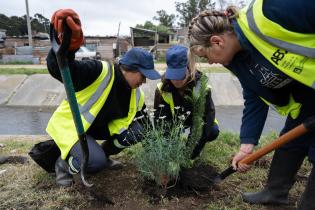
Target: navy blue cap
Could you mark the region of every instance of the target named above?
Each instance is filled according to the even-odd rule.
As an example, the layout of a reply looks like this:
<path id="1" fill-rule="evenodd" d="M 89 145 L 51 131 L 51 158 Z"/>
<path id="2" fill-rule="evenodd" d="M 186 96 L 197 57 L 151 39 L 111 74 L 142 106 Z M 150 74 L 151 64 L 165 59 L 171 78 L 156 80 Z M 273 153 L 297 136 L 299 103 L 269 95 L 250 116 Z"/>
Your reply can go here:
<path id="1" fill-rule="evenodd" d="M 187 54 L 188 50 L 189 49 L 185 47 L 180 45 L 175 45 L 173 46 L 167 50 L 166 55 L 166 59 L 167 67 L 166 71 L 165 76 L 166 79 L 175 80 L 180 80 L 184 79 L 186 74 L 188 62 Z"/>
<path id="2" fill-rule="evenodd" d="M 140 71 L 142 75 L 151 80 L 153 80 L 160 79 L 160 75 L 154 68 L 153 56 L 147 51 L 141 48 L 132 48 L 119 60 L 119 64 L 125 65 L 125 66 L 129 68 L 127 69 Z"/>

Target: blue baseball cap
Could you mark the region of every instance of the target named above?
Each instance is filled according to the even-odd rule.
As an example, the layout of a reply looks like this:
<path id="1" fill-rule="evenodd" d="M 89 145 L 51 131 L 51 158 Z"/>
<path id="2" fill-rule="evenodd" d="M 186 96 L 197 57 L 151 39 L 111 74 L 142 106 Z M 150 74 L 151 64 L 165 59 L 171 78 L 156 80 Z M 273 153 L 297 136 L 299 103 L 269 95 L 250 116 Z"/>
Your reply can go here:
<path id="1" fill-rule="evenodd" d="M 151 80 L 156 80 L 161 78 L 160 74 L 154 69 L 154 67 L 153 56 L 147 51 L 141 48 L 132 48 L 119 60 L 119 64 L 124 65 L 130 70 L 135 70 L 140 71 L 142 75 Z"/>
<path id="2" fill-rule="evenodd" d="M 185 47 L 180 45 L 175 45 L 173 46 L 167 50 L 166 55 L 166 59 L 167 67 L 166 71 L 165 76 L 166 79 L 175 80 L 180 80 L 184 79 L 186 74 L 188 62 L 187 54 L 188 50 L 189 49 Z"/>

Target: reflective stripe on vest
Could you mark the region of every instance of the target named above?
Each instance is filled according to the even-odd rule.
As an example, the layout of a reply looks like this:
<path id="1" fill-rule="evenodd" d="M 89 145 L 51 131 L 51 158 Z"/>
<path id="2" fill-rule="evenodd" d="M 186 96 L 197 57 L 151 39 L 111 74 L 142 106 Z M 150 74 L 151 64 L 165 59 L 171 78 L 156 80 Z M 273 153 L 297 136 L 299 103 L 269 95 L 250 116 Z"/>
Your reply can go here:
<path id="1" fill-rule="evenodd" d="M 171 112 L 173 117 L 175 116 L 175 110 L 174 103 L 172 95 L 172 93 L 164 91 L 161 90 L 163 83 L 161 82 L 160 81 L 157 85 L 157 86 L 164 101 L 168 104 L 169 104 Z"/>
<path id="2" fill-rule="evenodd" d="M 263 0 L 255 0 L 250 4 L 248 8 L 245 8 L 240 11 L 237 21 L 244 34 L 251 43 L 265 58 L 277 68 L 292 78 L 306 85 L 315 89 L 315 34 L 305 34 L 289 31 L 264 16 L 262 8 Z"/>
<path id="3" fill-rule="evenodd" d="M 120 134 L 126 130 L 127 130 L 129 126 L 133 121 L 133 120 L 136 115 L 137 111 L 140 111 L 142 108 L 144 104 L 144 95 L 143 91 L 139 88 L 135 88 L 137 89 L 132 89 L 131 94 L 129 109 L 128 116 L 123 118 L 117 119 L 114 120 L 108 123 L 108 125 L 109 131 L 111 136 L 115 134 Z"/>
<path id="4" fill-rule="evenodd" d="M 291 94 L 290 96 L 289 103 L 285 106 L 280 106 L 282 107 L 273 104 L 269 102 L 265 99 L 261 97 L 260 97 L 266 104 L 270 106 L 270 108 L 274 110 L 280 114 L 280 115 L 284 116 L 288 116 L 290 113 L 290 117 L 291 115 L 292 119 L 296 119 L 298 116 L 299 115 L 301 106 L 302 106 L 301 103 L 295 102 L 295 101 Z"/>
<path id="5" fill-rule="evenodd" d="M 103 106 L 108 96 L 113 84 L 114 78 L 114 67 L 106 62 L 102 62 L 102 66 L 103 66 L 101 74 L 98 77 L 93 83 L 84 89 L 80 91 L 75 93 L 80 109 L 81 117 L 84 129 L 86 132 L 90 126 L 99 112 Z M 62 159 L 66 158 L 73 145 L 78 141 L 78 138 L 75 126 L 70 109 L 69 104 L 65 99 L 59 106 L 52 116 L 48 123 L 46 130 L 48 134 L 52 137 L 60 149 Z"/>
<path id="6" fill-rule="evenodd" d="M 171 112 L 173 117 L 175 116 L 175 110 L 174 103 L 172 95 L 172 93 L 164 91 L 161 90 L 163 83 L 161 82 L 157 84 L 157 86 L 164 101 L 168 104 L 169 104 Z M 195 87 L 194 86 L 193 91 L 194 95 L 198 96 L 200 92 L 201 85 L 201 81 L 199 80 L 198 80 Z M 219 123 L 217 119 L 215 117 L 214 122 L 214 123 L 218 125 Z M 211 87 L 209 84 L 207 88 L 211 89 Z"/>

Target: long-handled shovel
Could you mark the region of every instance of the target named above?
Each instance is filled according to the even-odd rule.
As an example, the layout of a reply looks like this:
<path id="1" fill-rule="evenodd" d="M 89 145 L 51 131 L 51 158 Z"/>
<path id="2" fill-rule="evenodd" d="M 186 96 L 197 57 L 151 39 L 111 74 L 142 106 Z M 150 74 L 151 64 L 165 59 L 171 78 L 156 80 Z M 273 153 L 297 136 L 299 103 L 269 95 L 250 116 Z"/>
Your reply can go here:
<path id="1" fill-rule="evenodd" d="M 289 142 L 293 140 L 298 137 L 299 137 L 308 132 L 315 129 L 315 117 L 310 117 L 303 123 L 288 132 L 281 136 L 271 143 L 259 149 L 253 153 L 247 156 L 238 163 L 246 164 L 250 164 L 257 160 L 266 154 L 278 148 L 284 144 Z M 232 166 L 225 170 L 214 179 L 214 183 L 219 183 L 227 177 L 237 171 L 235 170 L 234 170 Z"/>
<path id="2" fill-rule="evenodd" d="M 60 47 L 56 41 L 56 35 L 53 28 L 52 23 L 50 26 L 50 37 L 52 46 L 55 53 L 56 53 L 57 61 L 62 78 L 65 88 L 68 100 L 76 128 L 78 136 L 82 151 L 81 169 L 80 171 L 81 179 L 84 185 L 91 188 L 94 184 L 89 184 L 86 180 L 85 176 L 86 168 L 89 156 L 88 144 L 87 143 L 86 135 L 84 131 L 83 125 L 79 110 L 78 104 L 76 99 L 75 92 L 72 81 L 68 64 L 67 58 L 68 48 L 70 44 L 71 34 L 71 30 L 66 24 L 64 25 L 63 40 Z"/>

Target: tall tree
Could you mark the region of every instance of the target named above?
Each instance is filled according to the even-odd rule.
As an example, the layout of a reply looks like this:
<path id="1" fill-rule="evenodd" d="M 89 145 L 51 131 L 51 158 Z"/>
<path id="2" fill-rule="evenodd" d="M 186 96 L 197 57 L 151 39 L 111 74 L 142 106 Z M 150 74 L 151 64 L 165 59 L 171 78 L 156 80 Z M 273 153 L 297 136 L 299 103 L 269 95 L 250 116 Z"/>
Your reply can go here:
<path id="1" fill-rule="evenodd" d="M 175 20 L 175 15 L 173 14 L 168 15 L 166 11 L 164 10 L 160 10 L 156 12 L 158 16 L 154 16 L 153 19 L 159 21 L 159 25 L 163 25 L 167 27 L 172 28 Z"/>
<path id="2" fill-rule="evenodd" d="M 151 22 L 151 21 L 147 21 L 143 24 L 145 25 L 139 24 L 138 24 L 134 27 L 139 28 L 147 29 L 151 30 L 161 32 L 170 34 L 171 33 L 170 28 L 163 25 L 156 25 Z"/>
<path id="3" fill-rule="evenodd" d="M 27 30 L 26 15 L 22 16 L 23 17 L 14 16 L 8 17 L 4 14 L 0 14 L 0 28 L 3 29 L 7 30 L 6 33 L 9 36 L 18 36 L 25 35 L 27 34 Z M 39 14 L 35 14 L 35 18 L 31 17 L 31 22 L 32 30 L 36 32 L 48 32 L 49 26 L 49 20 L 43 16 Z"/>
<path id="4" fill-rule="evenodd" d="M 176 10 L 179 14 L 180 21 L 179 24 L 181 26 L 188 26 L 192 18 L 196 16 L 199 12 L 204 10 L 207 9 L 211 9 L 215 8 L 215 0 L 188 0 L 185 2 L 175 2 Z"/>

